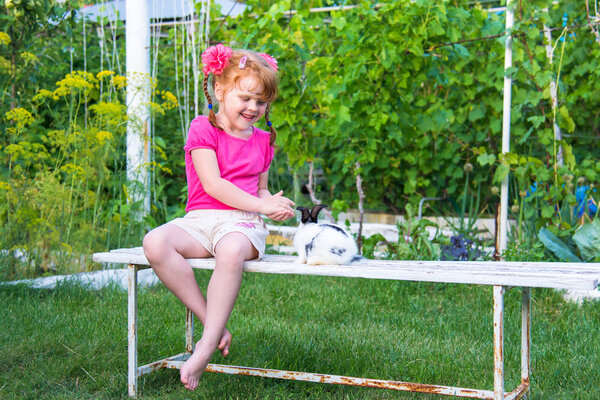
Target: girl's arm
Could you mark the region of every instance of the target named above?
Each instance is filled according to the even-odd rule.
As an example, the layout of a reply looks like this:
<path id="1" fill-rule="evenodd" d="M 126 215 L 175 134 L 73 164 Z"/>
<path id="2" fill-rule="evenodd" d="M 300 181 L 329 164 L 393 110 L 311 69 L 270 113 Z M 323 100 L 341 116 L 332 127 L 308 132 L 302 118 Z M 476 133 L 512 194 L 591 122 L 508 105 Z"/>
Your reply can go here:
<path id="1" fill-rule="evenodd" d="M 293 202 L 281 194 L 284 192 L 280 192 L 275 195 L 270 195 L 266 189 L 266 174 L 259 174 L 259 198 L 251 195 L 241 189 L 234 184 L 222 178 L 214 150 L 200 148 L 191 151 L 192 160 L 195 170 L 206 193 L 212 197 L 229 206 L 237 209 L 252 212 L 258 212 L 267 215 L 291 211 L 293 213 Z"/>
<path id="2" fill-rule="evenodd" d="M 257 197 L 260 198 L 264 198 L 270 196 L 271 196 L 271 194 L 268 189 L 268 169 L 267 171 L 262 173 L 259 175 L 258 188 Z"/>
<path id="3" fill-rule="evenodd" d="M 271 195 L 268 189 L 268 170 L 259 175 L 258 189 L 257 196 L 260 198 L 267 198 Z M 286 209 L 267 215 L 268 218 L 275 221 L 285 221 L 295 216 L 293 208 L 290 209 Z M 283 193 L 283 191 L 277 192 L 277 196 L 281 196 Z"/>

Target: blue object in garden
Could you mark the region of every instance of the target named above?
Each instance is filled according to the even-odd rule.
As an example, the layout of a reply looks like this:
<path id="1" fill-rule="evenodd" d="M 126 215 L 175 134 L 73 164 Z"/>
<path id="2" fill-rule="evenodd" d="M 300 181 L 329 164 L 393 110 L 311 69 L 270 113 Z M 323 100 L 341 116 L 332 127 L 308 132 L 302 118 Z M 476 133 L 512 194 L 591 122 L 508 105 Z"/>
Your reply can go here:
<path id="1" fill-rule="evenodd" d="M 590 188 L 589 186 L 581 186 L 576 189 L 575 193 L 577 205 L 575 207 L 577 217 L 581 217 L 585 212 L 586 208 L 588 210 L 588 214 L 590 217 L 594 217 L 598 210 L 598 208 L 591 198 L 587 199 Z M 596 193 L 596 187 L 591 191 Z"/>
<path id="2" fill-rule="evenodd" d="M 464 261 L 471 260 L 476 260 L 482 256 L 482 251 L 478 249 L 473 241 L 469 239 L 465 239 L 461 233 L 459 236 L 452 236 L 450 239 L 451 244 L 449 245 L 443 246 L 440 259 L 443 260 Z"/>
<path id="3" fill-rule="evenodd" d="M 566 12 L 562 17 L 563 27 L 567 27 L 568 23 L 568 16 Z M 571 41 L 574 41 L 574 38 L 576 34 L 573 31 L 569 30 L 569 38 L 571 38 Z M 565 36 L 562 36 L 560 40 L 564 42 L 565 40 Z M 577 19 L 576 20 L 577 22 Z"/>
<path id="4" fill-rule="evenodd" d="M 598 210 L 598 206 L 589 195 L 591 189 L 591 194 L 597 191 L 596 187 L 592 189 L 589 186 L 579 186 L 575 191 L 576 200 L 576 204 L 574 208 L 576 213 L 577 217 L 581 217 L 585 212 L 587 210 L 589 216 L 593 217 L 597 214 Z M 538 187 L 538 183 L 534 182 L 530 187 L 530 188 L 527 192 L 526 197 L 528 197 L 537 191 Z"/>
<path id="5" fill-rule="evenodd" d="M 538 185 L 538 183 L 536 182 L 534 182 L 533 185 L 530 186 L 530 190 L 528 190 L 526 196 L 528 197 L 532 194 L 536 192 Z"/>

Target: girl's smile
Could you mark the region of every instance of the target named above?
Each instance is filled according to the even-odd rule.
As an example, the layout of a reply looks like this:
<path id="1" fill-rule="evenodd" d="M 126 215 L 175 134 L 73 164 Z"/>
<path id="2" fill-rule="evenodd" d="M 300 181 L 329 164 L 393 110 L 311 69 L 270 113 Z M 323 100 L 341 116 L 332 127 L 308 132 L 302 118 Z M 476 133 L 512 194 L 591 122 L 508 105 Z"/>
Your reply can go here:
<path id="1" fill-rule="evenodd" d="M 219 103 L 219 110 L 217 114 L 217 120 L 227 133 L 234 136 L 246 139 L 252 135 L 252 125 L 258 121 L 265 113 L 267 105 L 265 101 L 261 100 L 263 92 L 263 87 L 255 78 L 249 76 L 241 78 L 237 85 L 230 88 L 226 88 L 216 82 L 215 89 L 215 93 Z"/>

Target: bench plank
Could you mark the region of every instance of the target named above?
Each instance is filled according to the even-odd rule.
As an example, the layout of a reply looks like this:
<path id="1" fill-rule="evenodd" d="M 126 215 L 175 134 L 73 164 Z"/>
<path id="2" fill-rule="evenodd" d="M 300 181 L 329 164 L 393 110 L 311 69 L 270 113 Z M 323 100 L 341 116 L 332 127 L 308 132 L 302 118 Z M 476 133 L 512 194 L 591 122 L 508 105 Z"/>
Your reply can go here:
<path id="1" fill-rule="evenodd" d="M 589 290 L 597 288 L 600 281 L 600 263 L 564 263 L 485 261 L 419 261 L 397 260 L 366 260 L 350 265 L 316 265 L 296 264 L 294 256 L 274 255 L 265 255 L 261 261 L 246 261 L 243 271 L 277 274 L 290 274 L 375 279 L 416 281 L 529 287 L 544 287 L 548 288 Z M 92 259 L 96 262 L 121 263 L 142 266 L 150 266 L 141 247 L 128 249 L 118 249 L 107 252 L 94 254 Z M 187 259 L 191 266 L 200 269 L 214 269 L 214 257 L 203 259 Z"/>

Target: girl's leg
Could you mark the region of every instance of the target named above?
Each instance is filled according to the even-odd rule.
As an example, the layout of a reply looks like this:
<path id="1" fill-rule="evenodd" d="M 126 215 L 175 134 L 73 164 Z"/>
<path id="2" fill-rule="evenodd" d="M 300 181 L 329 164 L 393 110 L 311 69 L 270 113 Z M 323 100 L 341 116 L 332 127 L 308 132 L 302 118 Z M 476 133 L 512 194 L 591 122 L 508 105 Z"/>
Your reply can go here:
<path id="1" fill-rule="evenodd" d="M 204 325 L 206 320 L 206 311 L 207 303 L 197 283 L 193 270 L 184 258 L 203 258 L 212 256 L 198 241 L 182 229 L 172 224 L 166 224 L 154 229 L 145 236 L 143 243 L 144 252 L 151 266 L 161 281 Z M 220 341 L 218 345 L 224 356 L 228 355 L 231 335 L 225 327 L 220 334 Z"/>
<path id="2" fill-rule="evenodd" d="M 237 232 L 233 232 L 224 236 L 218 243 L 215 249 L 216 265 L 207 289 L 207 306 L 203 334 L 200 340 L 196 345 L 193 355 L 182 367 L 180 372 L 182 381 L 187 389 L 193 390 L 197 387 L 199 379 L 210 360 L 219 343 L 220 338 L 230 316 L 241 285 L 244 261 L 252 259 L 258 256 L 258 252 L 246 236 Z"/>

